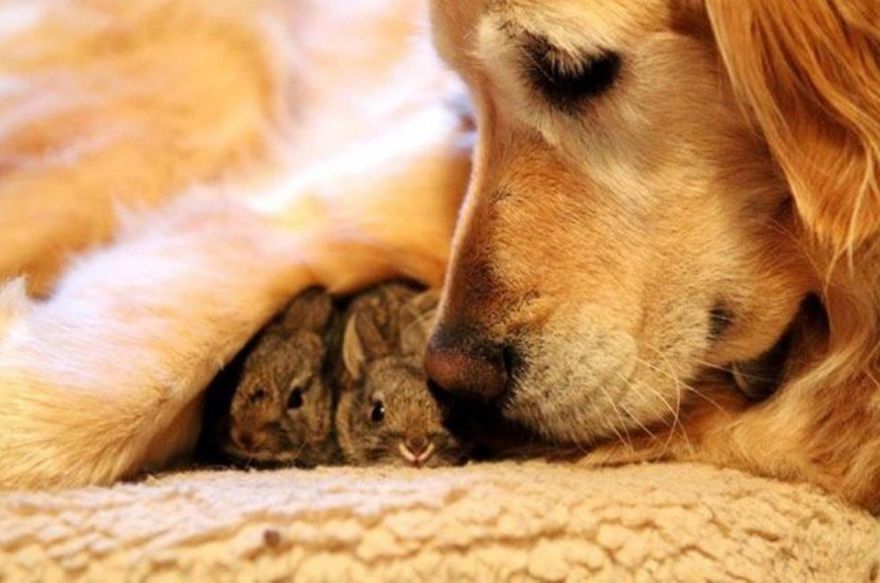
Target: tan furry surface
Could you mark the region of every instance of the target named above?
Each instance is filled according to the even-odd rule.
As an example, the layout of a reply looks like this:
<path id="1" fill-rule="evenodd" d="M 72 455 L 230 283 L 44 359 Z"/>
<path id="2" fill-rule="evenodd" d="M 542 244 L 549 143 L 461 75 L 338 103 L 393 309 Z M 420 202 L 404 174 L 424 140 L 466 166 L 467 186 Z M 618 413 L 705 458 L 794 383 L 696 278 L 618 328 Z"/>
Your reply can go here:
<path id="1" fill-rule="evenodd" d="M 171 475 L 143 483 L 54 493 L 6 494 L 0 502 L 0 578 L 12 581 L 106 580 L 297 581 L 581 580 L 616 581 L 876 581 L 880 551 L 880 525 L 868 515 L 833 501 L 809 487 L 780 484 L 738 473 L 695 465 L 659 465 L 600 470 L 535 462 L 522 465 L 508 463 L 439 470 L 344 469 L 250 473 L 210 472 Z"/>

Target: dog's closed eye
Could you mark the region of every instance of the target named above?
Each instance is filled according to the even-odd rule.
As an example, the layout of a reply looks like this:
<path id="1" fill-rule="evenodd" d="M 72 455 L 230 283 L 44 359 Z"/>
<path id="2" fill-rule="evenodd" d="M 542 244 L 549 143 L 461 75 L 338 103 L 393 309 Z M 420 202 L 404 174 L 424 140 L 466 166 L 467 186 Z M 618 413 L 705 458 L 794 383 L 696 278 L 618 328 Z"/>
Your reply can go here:
<path id="1" fill-rule="evenodd" d="M 619 76 L 622 63 L 621 55 L 612 51 L 603 51 L 589 55 L 576 55 L 560 50 L 549 43 L 546 38 L 529 35 L 524 44 L 525 59 L 524 68 L 529 81 L 552 106 L 567 113 L 574 113 L 584 101 L 602 94 L 611 88 Z"/>

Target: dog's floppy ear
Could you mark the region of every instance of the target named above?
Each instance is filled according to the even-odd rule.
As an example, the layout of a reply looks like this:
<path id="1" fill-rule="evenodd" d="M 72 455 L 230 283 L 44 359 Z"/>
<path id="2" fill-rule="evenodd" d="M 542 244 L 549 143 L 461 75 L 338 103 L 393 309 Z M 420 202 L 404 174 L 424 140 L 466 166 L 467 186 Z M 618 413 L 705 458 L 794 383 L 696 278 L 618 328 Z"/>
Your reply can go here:
<path id="1" fill-rule="evenodd" d="M 797 208 L 807 227 L 838 252 L 852 252 L 861 244 L 880 235 L 880 3 L 875 0 L 705 0 L 716 40 L 736 93 L 762 131 L 790 185 Z"/>

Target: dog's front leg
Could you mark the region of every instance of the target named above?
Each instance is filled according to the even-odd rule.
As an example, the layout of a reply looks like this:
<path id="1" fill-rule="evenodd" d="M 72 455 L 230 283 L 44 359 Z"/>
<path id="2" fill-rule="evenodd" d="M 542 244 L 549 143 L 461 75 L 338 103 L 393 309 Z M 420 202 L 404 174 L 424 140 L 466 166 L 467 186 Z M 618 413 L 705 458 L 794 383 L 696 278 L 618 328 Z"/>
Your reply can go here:
<path id="1" fill-rule="evenodd" d="M 197 431 L 197 402 L 201 389 L 246 340 L 291 294 L 313 282 L 312 273 L 303 260 L 303 237 L 275 230 L 262 218 L 230 202 L 196 195 L 184 198 L 133 227 L 115 245 L 82 258 L 60 282 L 55 294 L 43 303 L 26 299 L 20 282 L 7 285 L 0 301 L 0 454 L 0 486 L 5 488 L 106 483 L 137 471 L 147 461 L 160 461 L 187 448 Z"/>
<path id="2" fill-rule="evenodd" d="M 776 478 L 811 482 L 847 500 L 861 505 L 875 512 L 880 511 L 880 425 L 877 421 L 876 405 L 877 381 L 868 374 L 855 373 L 835 383 L 831 382 L 820 390 L 805 382 L 795 381 L 764 403 L 751 407 L 732 417 L 709 420 L 701 427 L 698 447 L 691 451 L 681 451 L 680 458 L 733 467 Z"/>
<path id="3" fill-rule="evenodd" d="M 796 381 L 766 401 L 754 405 L 734 392 L 713 387 L 696 387 L 701 396 L 677 420 L 655 430 L 652 435 L 636 435 L 626 443 L 618 441 L 603 444 L 585 456 L 584 463 L 595 465 L 621 464 L 641 461 L 668 460 L 699 462 L 734 468 L 777 479 L 810 482 L 849 501 L 876 511 L 880 510 L 880 432 L 874 411 L 876 385 L 873 379 L 854 376 L 840 385 L 836 390 L 816 391 L 811 386 Z"/>

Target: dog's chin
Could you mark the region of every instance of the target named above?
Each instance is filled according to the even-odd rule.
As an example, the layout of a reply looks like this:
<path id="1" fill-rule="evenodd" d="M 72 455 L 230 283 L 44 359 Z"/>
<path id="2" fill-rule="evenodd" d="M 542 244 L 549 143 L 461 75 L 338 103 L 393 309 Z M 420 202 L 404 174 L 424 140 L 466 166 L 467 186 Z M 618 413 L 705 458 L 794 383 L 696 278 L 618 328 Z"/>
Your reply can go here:
<path id="1" fill-rule="evenodd" d="M 528 384 L 517 384 L 511 387 L 508 395 L 500 405 L 499 412 L 504 421 L 514 426 L 521 427 L 545 440 L 561 445 L 575 444 L 581 447 L 589 447 L 609 434 L 613 434 L 620 422 L 610 402 L 618 392 L 616 387 L 601 387 L 602 391 L 595 389 L 569 393 L 562 385 L 554 387 L 532 383 Z"/>
<path id="2" fill-rule="evenodd" d="M 662 362 L 638 361 L 611 374 L 602 376 L 572 368 L 553 367 L 548 363 L 535 367 L 521 367 L 505 395 L 489 405 L 501 422 L 518 427 L 553 443 L 586 449 L 609 439 L 629 440 L 635 435 L 650 434 L 671 427 L 693 402 L 706 400 L 702 386 L 709 383 L 716 392 L 721 387 L 753 401 L 761 401 L 772 395 L 780 386 L 784 377 L 791 341 L 791 333 L 783 336 L 773 348 L 752 360 L 727 366 L 708 366 L 705 359 L 680 354 L 673 367 L 670 357 L 657 358 Z M 596 384 L 589 381 L 603 379 Z"/>
<path id="3" fill-rule="evenodd" d="M 565 358 L 526 359 L 518 369 L 505 395 L 492 404 L 504 422 L 520 427 L 541 438 L 558 444 L 587 448 L 611 438 L 625 439 L 670 421 L 691 396 L 689 384 L 684 381 L 690 368 L 681 364 L 677 370 L 666 370 L 662 363 L 653 363 L 635 357 L 633 352 L 620 352 L 617 358 L 609 358 L 600 363 L 570 347 Z M 695 359 L 688 359 L 696 369 Z"/>

